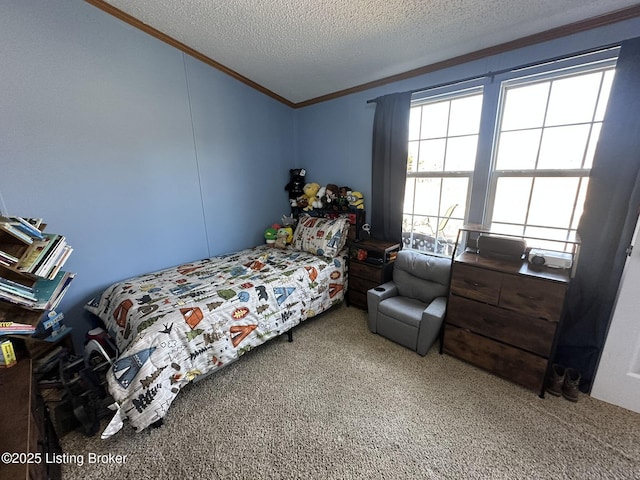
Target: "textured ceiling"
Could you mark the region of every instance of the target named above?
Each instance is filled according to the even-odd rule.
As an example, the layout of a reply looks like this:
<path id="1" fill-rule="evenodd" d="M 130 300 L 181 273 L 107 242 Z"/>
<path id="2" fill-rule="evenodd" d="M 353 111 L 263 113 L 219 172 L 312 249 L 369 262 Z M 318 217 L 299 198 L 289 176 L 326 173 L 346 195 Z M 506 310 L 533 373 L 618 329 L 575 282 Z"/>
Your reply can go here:
<path id="1" fill-rule="evenodd" d="M 462 55 L 639 4 L 636 0 L 107 0 L 108 4 L 179 42 L 294 104 L 310 100 Z"/>

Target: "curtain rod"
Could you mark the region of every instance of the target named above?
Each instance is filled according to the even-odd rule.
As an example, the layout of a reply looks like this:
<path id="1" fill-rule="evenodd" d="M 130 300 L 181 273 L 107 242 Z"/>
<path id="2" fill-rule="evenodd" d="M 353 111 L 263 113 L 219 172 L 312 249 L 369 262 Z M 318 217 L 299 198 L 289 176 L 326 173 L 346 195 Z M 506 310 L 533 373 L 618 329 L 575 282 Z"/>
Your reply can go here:
<path id="1" fill-rule="evenodd" d="M 614 48 L 620 48 L 621 42 L 614 43 L 594 48 L 555 57 L 546 60 L 535 62 L 531 62 L 514 67 L 494 71 L 490 71 L 485 73 L 456 80 L 410 90 L 403 93 L 418 93 L 463 83 L 483 78 L 493 77 L 494 76 L 525 69 L 549 63 L 553 63 L 559 61 L 608 50 Z M 375 103 L 377 99 L 382 97 L 375 97 L 377 98 L 367 100 L 366 103 Z"/>

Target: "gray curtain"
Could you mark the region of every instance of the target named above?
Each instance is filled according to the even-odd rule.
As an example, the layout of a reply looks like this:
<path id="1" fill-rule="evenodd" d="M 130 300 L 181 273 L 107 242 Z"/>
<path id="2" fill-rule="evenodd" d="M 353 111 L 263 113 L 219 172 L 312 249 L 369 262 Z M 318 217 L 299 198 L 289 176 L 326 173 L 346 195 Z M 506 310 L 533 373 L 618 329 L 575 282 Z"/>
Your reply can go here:
<path id="1" fill-rule="evenodd" d="M 561 327 L 555 361 L 565 366 L 577 368 L 582 374 L 581 390 L 589 392 L 606 336 L 617 292 L 626 258 L 626 250 L 630 244 L 637 220 L 640 199 L 640 37 L 622 43 L 610 97 L 593 163 L 584 210 L 578 229 L 582 243 L 576 275 L 569 288 L 565 313 Z"/>
<path id="2" fill-rule="evenodd" d="M 371 208 L 371 234 L 374 239 L 401 242 L 403 205 L 405 188 L 408 151 L 408 139 L 411 92 L 389 94 L 375 99 L 376 107 L 373 130 L 372 167 L 372 198 L 370 202 Z"/>

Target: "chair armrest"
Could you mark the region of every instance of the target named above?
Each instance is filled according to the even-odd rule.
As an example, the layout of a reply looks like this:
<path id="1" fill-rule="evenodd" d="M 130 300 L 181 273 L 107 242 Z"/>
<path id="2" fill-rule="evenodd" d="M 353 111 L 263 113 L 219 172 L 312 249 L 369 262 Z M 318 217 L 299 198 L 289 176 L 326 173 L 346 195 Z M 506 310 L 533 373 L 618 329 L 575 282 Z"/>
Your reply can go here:
<path id="1" fill-rule="evenodd" d="M 423 313 L 423 320 L 426 318 L 430 318 L 436 321 L 442 322 L 446 313 L 447 297 L 437 297 L 430 303 Z"/>
<path id="2" fill-rule="evenodd" d="M 377 333 L 377 316 L 379 303 L 385 299 L 398 295 L 398 290 L 396 285 L 392 282 L 388 282 L 367 291 L 368 326 L 371 332 Z"/>
<path id="3" fill-rule="evenodd" d="M 447 297 L 437 297 L 431 302 L 423 312 L 418 334 L 417 347 L 417 353 L 423 356 L 427 353 L 429 349 L 439 335 L 446 312 Z"/>

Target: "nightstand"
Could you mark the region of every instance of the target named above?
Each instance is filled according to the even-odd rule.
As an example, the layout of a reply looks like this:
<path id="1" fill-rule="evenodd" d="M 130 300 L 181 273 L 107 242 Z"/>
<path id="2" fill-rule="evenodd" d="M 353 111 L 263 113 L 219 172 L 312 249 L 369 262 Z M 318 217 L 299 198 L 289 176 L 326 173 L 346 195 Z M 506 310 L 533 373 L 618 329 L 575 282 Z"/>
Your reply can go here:
<path id="1" fill-rule="evenodd" d="M 400 243 L 370 239 L 349 243 L 350 253 L 347 298 L 349 304 L 367 310 L 367 294 L 368 290 L 392 279 L 393 264 L 400 248 Z"/>

